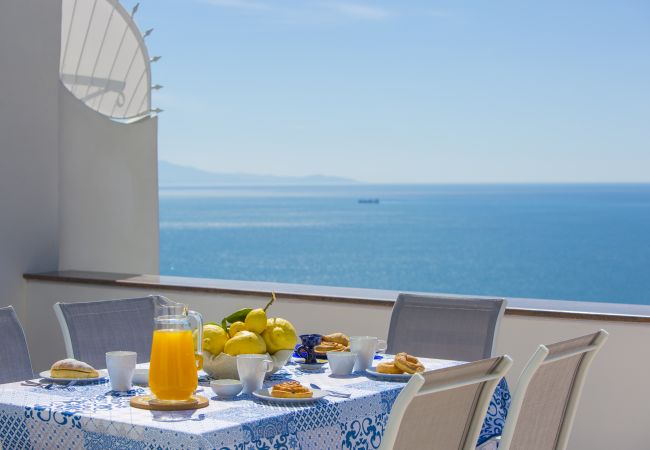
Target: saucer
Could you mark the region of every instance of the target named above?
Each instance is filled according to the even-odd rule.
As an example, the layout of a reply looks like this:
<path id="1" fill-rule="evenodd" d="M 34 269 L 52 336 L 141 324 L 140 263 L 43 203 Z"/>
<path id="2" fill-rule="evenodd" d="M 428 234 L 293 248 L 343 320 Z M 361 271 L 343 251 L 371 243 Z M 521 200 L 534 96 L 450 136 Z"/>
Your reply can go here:
<path id="1" fill-rule="evenodd" d="M 163 401 L 155 399 L 152 395 L 139 395 L 130 399 L 130 406 L 135 408 L 159 411 L 167 411 L 190 410 L 203 408 L 209 405 L 209 400 L 203 396 L 197 395 L 193 395 L 190 399 L 181 401 Z"/>
<path id="2" fill-rule="evenodd" d="M 322 369 L 323 367 L 326 363 L 326 361 L 322 360 L 317 360 L 317 362 L 315 363 L 305 363 L 303 358 L 303 360 L 296 361 L 302 371 L 316 371 Z"/>

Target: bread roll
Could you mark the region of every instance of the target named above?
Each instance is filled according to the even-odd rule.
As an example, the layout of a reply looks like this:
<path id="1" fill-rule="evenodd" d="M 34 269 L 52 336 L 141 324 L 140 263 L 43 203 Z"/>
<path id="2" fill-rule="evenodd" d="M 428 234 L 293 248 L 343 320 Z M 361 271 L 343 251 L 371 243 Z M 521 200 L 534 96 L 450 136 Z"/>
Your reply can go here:
<path id="1" fill-rule="evenodd" d="M 53 378 L 95 378 L 99 377 L 99 373 L 91 366 L 84 362 L 69 358 L 58 361 L 53 364 L 50 371 Z"/>

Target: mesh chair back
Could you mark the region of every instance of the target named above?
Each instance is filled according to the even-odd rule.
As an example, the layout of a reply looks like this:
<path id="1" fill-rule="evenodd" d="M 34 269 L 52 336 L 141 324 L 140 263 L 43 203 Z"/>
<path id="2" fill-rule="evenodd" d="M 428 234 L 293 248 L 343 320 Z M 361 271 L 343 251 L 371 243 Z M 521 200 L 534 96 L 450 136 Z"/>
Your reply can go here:
<path id="1" fill-rule="evenodd" d="M 12 306 L 0 308 L 0 383 L 5 383 L 34 378 L 24 331 Z"/>
<path id="2" fill-rule="evenodd" d="M 505 310 L 506 300 L 498 299 L 478 299 L 407 294 L 400 294 L 393 308 L 388 337 L 388 353 L 406 352 L 410 354 L 424 357 L 465 361 L 474 361 L 491 357 L 500 320 Z"/>
<path id="3" fill-rule="evenodd" d="M 439 370 L 423 373 L 424 382 L 409 402 L 398 425 L 391 412 L 387 429 L 393 426 L 399 426 L 395 440 L 391 448 L 389 442 L 381 448 L 408 449 L 462 450 L 475 448 L 490 400 L 499 381 L 513 363 L 508 356 L 503 356 Z M 405 396 L 409 395 L 406 387 L 403 392 Z M 400 401 L 398 397 L 394 411 Z"/>
<path id="4" fill-rule="evenodd" d="M 581 388 L 584 382 L 587 370 L 592 358 L 606 339 L 607 333 L 602 330 L 596 333 L 541 347 L 531 360 L 533 374 L 528 384 L 522 387 L 518 386 L 515 394 L 518 398 L 513 397 L 513 403 L 500 448 L 523 450 L 563 450 L 566 446 Z M 531 369 L 527 367 L 522 374 L 519 383 L 525 378 L 524 374 Z M 539 362 L 535 363 L 536 356 L 541 356 Z"/>
<path id="5" fill-rule="evenodd" d="M 150 357 L 152 338 L 154 327 L 155 306 L 157 299 L 163 297 L 149 296 L 147 297 L 115 300 L 56 304 L 65 322 L 61 327 L 65 338 L 66 328 L 69 334 L 69 342 L 72 352 L 68 356 L 86 362 L 96 368 L 106 368 L 105 353 L 109 351 L 137 351 L 137 362 L 148 362 Z"/>

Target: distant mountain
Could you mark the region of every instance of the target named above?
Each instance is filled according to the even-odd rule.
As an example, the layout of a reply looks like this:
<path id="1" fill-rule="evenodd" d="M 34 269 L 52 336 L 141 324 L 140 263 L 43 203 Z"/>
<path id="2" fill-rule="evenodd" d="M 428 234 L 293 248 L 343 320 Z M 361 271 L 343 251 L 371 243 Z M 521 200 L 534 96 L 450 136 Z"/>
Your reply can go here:
<path id="1" fill-rule="evenodd" d="M 345 178 L 321 175 L 317 175 L 298 177 L 290 177 L 266 175 L 222 173 L 217 173 L 203 170 L 192 167 L 179 165 L 165 161 L 159 161 L 158 168 L 159 186 L 236 185 L 335 185 L 354 184 L 359 182 L 354 180 Z"/>

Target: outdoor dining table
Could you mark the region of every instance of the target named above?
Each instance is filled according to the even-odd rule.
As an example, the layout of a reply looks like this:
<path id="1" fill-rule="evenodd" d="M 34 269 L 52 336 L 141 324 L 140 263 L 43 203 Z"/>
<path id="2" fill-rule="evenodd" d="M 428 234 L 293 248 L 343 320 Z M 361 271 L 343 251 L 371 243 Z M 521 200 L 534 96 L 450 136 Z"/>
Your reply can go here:
<path id="1" fill-rule="evenodd" d="M 293 378 L 307 386 L 314 384 L 322 388 L 352 394 L 349 398 L 329 396 L 314 403 L 296 404 L 275 404 L 242 394 L 230 400 L 219 400 L 207 385 L 200 384 L 198 393 L 211 399 L 209 406 L 198 410 L 165 412 L 136 409 L 129 406 L 130 395 L 150 393 L 147 387 L 137 387 L 129 394 L 111 392 L 107 382 L 65 387 L 55 385 L 50 388 L 24 386 L 19 382 L 0 385 L 0 448 L 7 449 L 215 449 L 223 450 L 298 449 L 371 449 L 379 447 L 392 405 L 405 383 L 372 378 L 359 371 L 348 377 L 333 378 L 326 368 L 316 372 L 302 372 L 298 365 L 291 363 L 265 380 L 265 387 Z M 489 408 L 478 444 L 501 434 L 511 397 L 506 383 L 503 379 L 497 387 Z M 428 370 L 453 366 L 460 362 L 420 358 Z"/>

